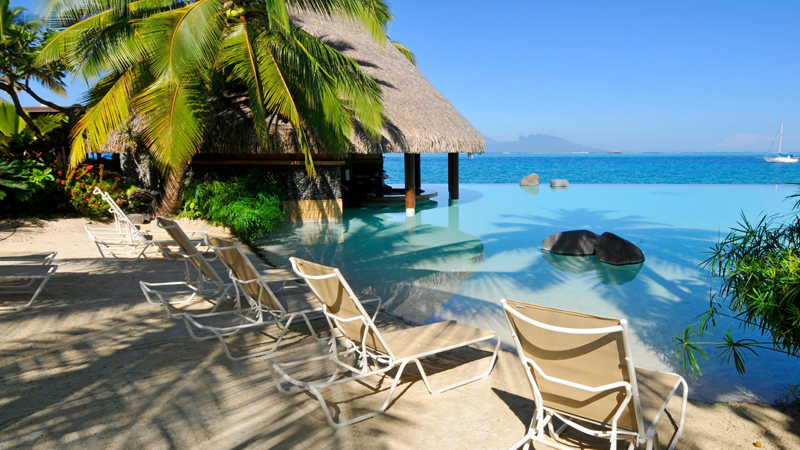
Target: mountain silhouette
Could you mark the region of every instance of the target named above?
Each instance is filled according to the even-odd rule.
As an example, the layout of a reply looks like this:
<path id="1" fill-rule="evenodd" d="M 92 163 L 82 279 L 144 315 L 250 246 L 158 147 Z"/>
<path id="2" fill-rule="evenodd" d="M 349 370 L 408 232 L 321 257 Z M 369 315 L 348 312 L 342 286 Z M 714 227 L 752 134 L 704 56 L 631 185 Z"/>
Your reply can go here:
<path id="1" fill-rule="evenodd" d="M 509 152 L 510 153 L 572 153 L 579 152 L 604 153 L 608 151 L 589 147 L 574 143 L 566 139 L 547 134 L 532 134 L 534 135 L 522 136 L 516 141 L 506 142 L 497 141 L 484 136 L 486 143 L 485 151 L 495 153 Z"/>

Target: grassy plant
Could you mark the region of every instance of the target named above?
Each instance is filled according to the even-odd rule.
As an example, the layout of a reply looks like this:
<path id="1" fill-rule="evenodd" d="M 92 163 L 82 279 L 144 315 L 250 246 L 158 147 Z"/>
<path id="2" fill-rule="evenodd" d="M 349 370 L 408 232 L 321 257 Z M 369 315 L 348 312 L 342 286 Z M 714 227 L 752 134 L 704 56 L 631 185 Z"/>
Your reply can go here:
<path id="1" fill-rule="evenodd" d="M 777 217 L 761 216 L 757 222 L 751 222 L 744 215 L 737 228 L 732 229 L 727 237 L 712 247 L 712 256 L 703 263 L 710 270 L 711 276 L 720 278 L 722 283 L 717 293 L 711 295 L 709 307 L 699 318 L 698 322 L 673 339 L 677 344 L 677 352 L 685 371 L 690 371 L 696 376 L 701 374 L 697 356 L 707 357 L 702 350 L 703 345 L 713 345 L 721 351 L 716 357 L 726 363 L 733 363 L 740 374 L 746 373 L 746 359 L 748 355 L 758 355 L 757 350 L 771 350 L 800 358 L 800 245 L 800 217 L 795 204 L 795 213 L 787 220 L 781 220 Z M 694 339 L 706 334 L 712 328 L 716 328 L 716 317 L 732 318 L 741 331 L 756 330 L 765 340 L 735 339 L 731 329 L 725 331 L 722 341 L 699 342 Z"/>
<path id="2" fill-rule="evenodd" d="M 184 191 L 184 208 L 180 215 L 185 217 L 206 219 L 212 224 L 225 226 L 236 236 L 247 243 L 273 230 L 285 220 L 285 214 L 282 192 L 276 187 L 267 182 L 258 171 L 252 170 L 244 176 L 229 176 L 223 177 L 209 176 L 202 180 L 191 179 Z"/>

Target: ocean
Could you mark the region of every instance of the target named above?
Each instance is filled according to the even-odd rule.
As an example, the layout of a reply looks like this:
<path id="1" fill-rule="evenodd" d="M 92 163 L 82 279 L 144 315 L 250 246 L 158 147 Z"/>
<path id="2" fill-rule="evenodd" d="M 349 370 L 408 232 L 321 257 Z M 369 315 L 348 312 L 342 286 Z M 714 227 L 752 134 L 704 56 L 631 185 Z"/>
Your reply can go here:
<path id="1" fill-rule="evenodd" d="M 573 154 L 565 155 L 543 154 L 508 154 L 487 153 L 475 155 L 471 158 L 465 154 L 460 154 L 459 167 L 460 183 L 495 184 L 518 183 L 521 178 L 534 172 L 539 174 L 541 183 L 545 183 L 554 178 L 565 179 L 574 184 L 777 184 L 800 183 L 800 164 L 781 164 L 767 163 L 761 154 L 726 154 L 716 153 L 694 154 Z M 421 155 L 421 175 L 423 183 L 447 183 L 447 157 L 443 154 Z M 387 184 L 401 185 L 404 181 L 403 155 L 385 155 L 384 168 L 388 176 Z"/>

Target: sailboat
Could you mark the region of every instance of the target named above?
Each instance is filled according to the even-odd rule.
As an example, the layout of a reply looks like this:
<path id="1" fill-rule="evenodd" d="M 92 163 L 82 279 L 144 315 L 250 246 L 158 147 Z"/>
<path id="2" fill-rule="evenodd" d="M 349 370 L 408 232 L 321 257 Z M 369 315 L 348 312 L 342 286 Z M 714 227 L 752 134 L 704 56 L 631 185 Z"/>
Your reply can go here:
<path id="1" fill-rule="evenodd" d="M 783 124 L 782 122 L 781 127 L 778 155 L 775 157 L 766 156 L 764 160 L 770 163 L 797 163 L 799 158 L 791 154 L 785 155 L 781 155 L 782 145 Z"/>

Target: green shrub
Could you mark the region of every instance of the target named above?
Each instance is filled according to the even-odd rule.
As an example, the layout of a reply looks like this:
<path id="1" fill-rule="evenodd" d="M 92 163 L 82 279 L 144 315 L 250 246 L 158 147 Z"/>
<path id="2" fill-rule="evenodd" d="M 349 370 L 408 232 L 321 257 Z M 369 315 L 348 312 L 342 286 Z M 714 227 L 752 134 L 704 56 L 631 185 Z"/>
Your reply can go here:
<path id="1" fill-rule="evenodd" d="M 183 193 L 184 205 L 181 215 L 185 217 L 206 219 L 214 225 L 221 225 L 229 228 L 231 232 L 243 241 L 249 243 L 258 237 L 272 231 L 286 219 L 282 191 L 270 183 L 256 170 L 251 170 L 244 176 L 233 175 L 224 177 L 208 176 L 201 180 L 190 179 Z"/>
<path id="2" fill-rule="evenodd" d="M 3 200 L 9 194 L 13 194 L 15 199 L 20 202 L 26 202 L 40 190 L 41 190 L 48 181 L 53 181 L 54 177 L 50 168 L 45 168 L 43 163 L 32 160 L 19 160 L 8 158 L 0 158 L 0 200 Z"/>

